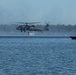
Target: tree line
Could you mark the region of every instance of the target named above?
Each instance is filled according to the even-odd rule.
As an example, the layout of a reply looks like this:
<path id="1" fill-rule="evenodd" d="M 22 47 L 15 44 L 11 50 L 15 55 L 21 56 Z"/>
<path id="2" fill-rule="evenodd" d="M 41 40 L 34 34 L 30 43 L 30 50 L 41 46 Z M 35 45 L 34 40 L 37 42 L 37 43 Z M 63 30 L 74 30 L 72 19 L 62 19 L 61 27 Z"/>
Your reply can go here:
<path id="1" fill-rule="evenodd" d="M 68 24 L 70 25 L 60 24 L 55 25 L 53 24 L 49 24 L 49 31 L 54 32 L 76 32 L 76 25 L 74 25 Z M 1 24 L 0 27 L 0 31 L 16 31 L 16 27 L 20 26 L 18 25 L 5 25 Z M 43 26 L 42 24 L 41 26 Z"/>

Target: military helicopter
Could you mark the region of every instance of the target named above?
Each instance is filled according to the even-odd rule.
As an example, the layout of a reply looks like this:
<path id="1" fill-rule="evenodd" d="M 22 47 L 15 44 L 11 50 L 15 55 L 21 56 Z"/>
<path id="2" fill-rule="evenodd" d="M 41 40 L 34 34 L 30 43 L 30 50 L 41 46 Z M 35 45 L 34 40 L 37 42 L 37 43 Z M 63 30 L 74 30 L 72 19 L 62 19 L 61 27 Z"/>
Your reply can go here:
<path id="1" fill-rule="evenodd" d="M 48 26 L 49 28 L 49 26 L 48 22 L 45 26 L 43 25 L 38 24 L 41 22 L 18 22 L 19 24 L 17 28 L 15 29 L 20 31 L 23 32 L 29 31 L 27 32 L 35 31 L 39 31 L 40 32 L 45 31 L 49 31 Z M 37 25 L 36 26 L 36 24 L 37 24 Z"/>

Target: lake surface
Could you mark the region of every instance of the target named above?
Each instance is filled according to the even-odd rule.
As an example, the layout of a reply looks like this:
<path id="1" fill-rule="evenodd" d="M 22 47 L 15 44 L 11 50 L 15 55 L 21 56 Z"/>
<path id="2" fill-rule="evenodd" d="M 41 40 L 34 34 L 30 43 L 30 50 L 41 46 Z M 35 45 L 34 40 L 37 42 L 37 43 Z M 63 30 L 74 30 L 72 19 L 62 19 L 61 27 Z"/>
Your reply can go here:
<path id="1" fill-rule="evenodd" d="M 73 40 L 69 38 L 0 38 L 0 75 L 76 75 L 76 40 Z"/>

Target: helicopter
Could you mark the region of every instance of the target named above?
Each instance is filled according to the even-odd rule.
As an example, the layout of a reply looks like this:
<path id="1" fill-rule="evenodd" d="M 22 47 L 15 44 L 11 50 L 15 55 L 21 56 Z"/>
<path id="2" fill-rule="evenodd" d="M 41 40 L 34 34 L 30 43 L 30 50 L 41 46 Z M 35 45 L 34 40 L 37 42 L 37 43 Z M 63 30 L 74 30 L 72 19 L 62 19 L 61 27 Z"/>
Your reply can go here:
<path id="1" fill-rule="evenodd" d="M 25 32 L 28 31 L 31 32 L 31 31 L 38 31 L 38 32 L 42 32 L 42 31 L 49 31 L 49 28 L 48 27 L 49 27 L 49 24 L 47 23 L 45 26 L 44 25 L 40 25 L 38 24 L 39 22 L 18 22 L 19 23 L 19 26 L 16 28 L 16 30 L 19 30 L 20 32 Z M 36 24 L 37 24 L 37 25 Z M 44 27 L 43 26 L 44 26 Z"/>

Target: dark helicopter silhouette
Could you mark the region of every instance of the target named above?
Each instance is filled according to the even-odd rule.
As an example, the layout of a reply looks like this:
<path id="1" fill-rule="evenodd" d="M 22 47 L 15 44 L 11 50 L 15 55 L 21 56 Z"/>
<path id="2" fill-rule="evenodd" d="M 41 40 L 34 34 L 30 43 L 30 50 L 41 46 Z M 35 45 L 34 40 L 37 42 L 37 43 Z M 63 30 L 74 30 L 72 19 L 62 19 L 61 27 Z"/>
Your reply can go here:
<path id="1" fill-rule="evenodd" d="M 49 31 L 49 27 L 48 29 L 49 25 L 49 24 L 44 25 L 46 26 L 42 25 L 35 25 L 36 23 L 40 23 L 38 22 L 20 22 L 18 23 L 22 25 L 19 25 L 16 29 L 22 32 L 31 31 L 45 31 L 43 30 L 48 31 Z M 43 26 L 44 26 L 44 27 L 43 28 Z"/>

